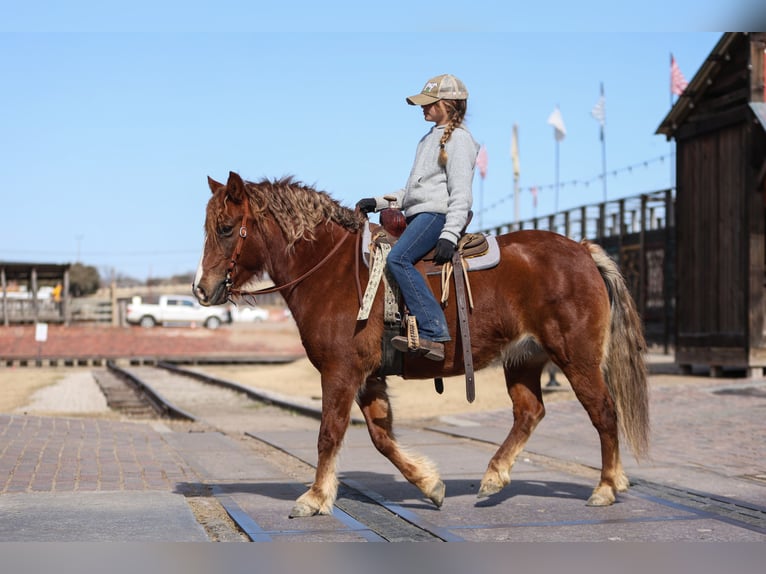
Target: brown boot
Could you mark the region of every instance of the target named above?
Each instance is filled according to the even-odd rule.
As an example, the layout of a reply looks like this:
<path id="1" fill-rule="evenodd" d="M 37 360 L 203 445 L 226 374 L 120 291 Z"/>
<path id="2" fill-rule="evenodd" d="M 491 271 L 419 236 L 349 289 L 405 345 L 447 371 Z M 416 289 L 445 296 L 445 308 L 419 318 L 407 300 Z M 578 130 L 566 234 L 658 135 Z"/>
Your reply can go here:
<path id="1" fill-rule="evenodd" d="M 444 353 L 444 345 L 439 342 L 430 341 L 425 339 L 419 339 L 419 347 L 413 349 L 409 347 L 409 343 L 407 337 L 403 336 L 396 336 L 391 339 L 391 343 L 394 348 L 401 352 L 415 352 L 420 354 L 433 361 L 443 361 L 445 356 Z"/>

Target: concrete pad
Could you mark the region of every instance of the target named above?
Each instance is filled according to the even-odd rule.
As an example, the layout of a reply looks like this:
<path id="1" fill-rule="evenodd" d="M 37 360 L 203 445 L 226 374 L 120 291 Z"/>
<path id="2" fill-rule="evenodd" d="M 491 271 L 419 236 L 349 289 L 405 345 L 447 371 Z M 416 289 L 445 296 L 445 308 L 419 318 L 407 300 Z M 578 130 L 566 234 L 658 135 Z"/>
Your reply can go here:
<path id="1" fill-rule="evenodd" d="M 158 491 L 128 492 L 113 492 L 61 493 L 37 493 L 7 494 L 0 496 L 0 542 L 203 542 L 209 540 L 203 528 L 197 521 L 182 495 Z"/>
<path id="2" fill-rule="evenodd" d="M 262 459 L 255 457 L 239 444 L 220 433 L 212 432 L 208 433 L 176 433 L 166 437 L 166 442 L 182 455 L 186 463 L 193 467 L 195 471 L 205 478 L 219 482 L 232 481 L 247 481 L 276 480 L 285 479 L 284 471 L 275 467 Z"/>

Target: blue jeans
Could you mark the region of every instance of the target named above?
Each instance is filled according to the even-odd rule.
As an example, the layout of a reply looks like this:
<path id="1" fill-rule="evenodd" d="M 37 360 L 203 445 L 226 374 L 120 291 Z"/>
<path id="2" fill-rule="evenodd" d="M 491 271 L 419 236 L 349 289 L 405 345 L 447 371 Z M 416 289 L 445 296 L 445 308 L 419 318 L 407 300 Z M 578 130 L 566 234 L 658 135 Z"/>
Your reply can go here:
<path id="1" fill-rule="evenodd" d="M 399 287 L 410 313 L 416 317 L 420 338 L 442 342 L 451 340 L 444 313 L 423 276 L 415 269 L 414 264 L 425 256 L 436 245 L 446 220 L 445 214 L 421 213 L 409 218 L 407 227 L 397 242 L 392 248 L 387 260 L 388 267 Z"/>

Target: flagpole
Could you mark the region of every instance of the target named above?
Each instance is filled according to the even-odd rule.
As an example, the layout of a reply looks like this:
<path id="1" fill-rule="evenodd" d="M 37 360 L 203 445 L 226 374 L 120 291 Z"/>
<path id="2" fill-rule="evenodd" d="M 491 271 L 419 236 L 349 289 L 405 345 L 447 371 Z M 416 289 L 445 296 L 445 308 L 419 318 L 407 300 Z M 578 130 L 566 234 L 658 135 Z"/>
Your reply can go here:
<path id="1" fill-rule="evenodd" d="M 673 155 L 674 143 L 674 139 L 670 137 L 669 144 L 669 160 L 670 182 L 671 190 L 675 185 L 675 181 L 674 160 Z M 669 85 L 669 98 L 670 108 L 672 111 L 673 105 L 673 80 L 672 71 L 674 59 L 671 51 L 670 53 L 670 63 L 671 75 Z"/>
<path id="2" fill-rule="evenodd" d="M 603 184 L 603 200 L 606 204 L 607 200 L 607 181 L 606 154 L 605 135 L 605 131 L 603 125 L 601 128 L 602 156 L 602 162 Z"/>
<path id="3" fill-rule="evenodd" d="M 559 171 L 559 147 L 560 141 L 564 139 L 566 131 L 558 104 L 548 119 L 548 123 L 554 127 L 554 139 L 556 144 L 555 153 L 555 206 L 554 213 L 557 213 L 559 208 L 559 190 L 560 186 Z"/>
<path id="4" fill-rule="evenodd" d="M 484 203 L 484 178 L 480 178 L 480 195 L 479 218 L 479 225 L 478 225 L 480 232 L 483 228 L 483 215 L 484 211 L 483 207 Z"/>
<path id="5" fill-rule="evenodd" d="M 517 226 L 520 220 L 519 209 L 519 179 L 520 175 L 519 171 L 518 144 L 518 124 L 513 124 L 512 141 L 512 155 L 514 191 L 514 222 Z"/>
<path id="6" fill-rule="evenodd" d="M 475 166 L 478 168 L 480 179 L 479 206 L 479 216 L 478 223 L 480 232 L 483 228 L 484 198 L 484 180 L 486 176 L 488 160 L 487 155 L 486 146 L 482 143 L 477 154 Z"/>
<path id="7" fill-rule="evenodd" d="M 603 122 L 601 122 L 600 129 L 600 136 L 602 147 L 602 163 L 603 185 L 603 200 L 605 204 L 607 201 L 607 170 L 606 155 L 605 132 L 605 117 Z M 601 96 L 604 99 L 604 87 L 602 82 L 600 86 Z"/>
<path id="8" fill-rule="evenodd" d="M 558 212 L 559 196 L 559 141 L 557 138 L 555 141 L 555 203 L 554 214 Z"/>

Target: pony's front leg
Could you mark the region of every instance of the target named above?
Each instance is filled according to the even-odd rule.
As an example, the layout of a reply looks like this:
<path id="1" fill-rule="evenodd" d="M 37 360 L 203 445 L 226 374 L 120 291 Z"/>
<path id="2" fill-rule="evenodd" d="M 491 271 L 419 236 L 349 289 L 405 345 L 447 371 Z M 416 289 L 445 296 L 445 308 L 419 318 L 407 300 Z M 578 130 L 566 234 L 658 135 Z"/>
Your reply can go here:
<path id="1" fill-rule="evenodd" d="M 359 384 L 352 384 L 352 380 L 361 380 L 362 374 L 356 379 L 348 373 L 331 375 L 322 373 L 322 416 L 317 444 L 318 460 L 314 481 L 309 490 L 298 498 L 289 516 L 291 518 L 312 516 L 318 514 L 331 514 L 336 497 L 338 484 L 336 469 L 337 458 L 346 431 L 350 421 L 350 412 Z"/>
<path id="2" fill-rule="evenodd" d="M 517 457 L 524 447 L 533 431 L 545 414 L 542 397 L 540 377 L 545 363 L 537 361 L 522 365 L 511 366 L 507 363 L 504 367 L 507 389 L 513 404 L 514 421 L 510 432 L 489 463 L 480 485 L 477 497 L 484 498 L 499 492 L 511 482 L 511 471 Z"/>
<path id="3" fill-rule="evenodd" d="M 407 480 L 415 486 L 438 507 L 442 506 L 445 494 L 445 486 L 434 463 L 424 456 L 410 454 L 401 449 L 394 437 L 393 428 L 393 418 L 385 379 L 377 376 L 370 376 L 357 396 L 357 402 L 364 416 L 371 439 L 378 451 L 391 461 Z"/>

